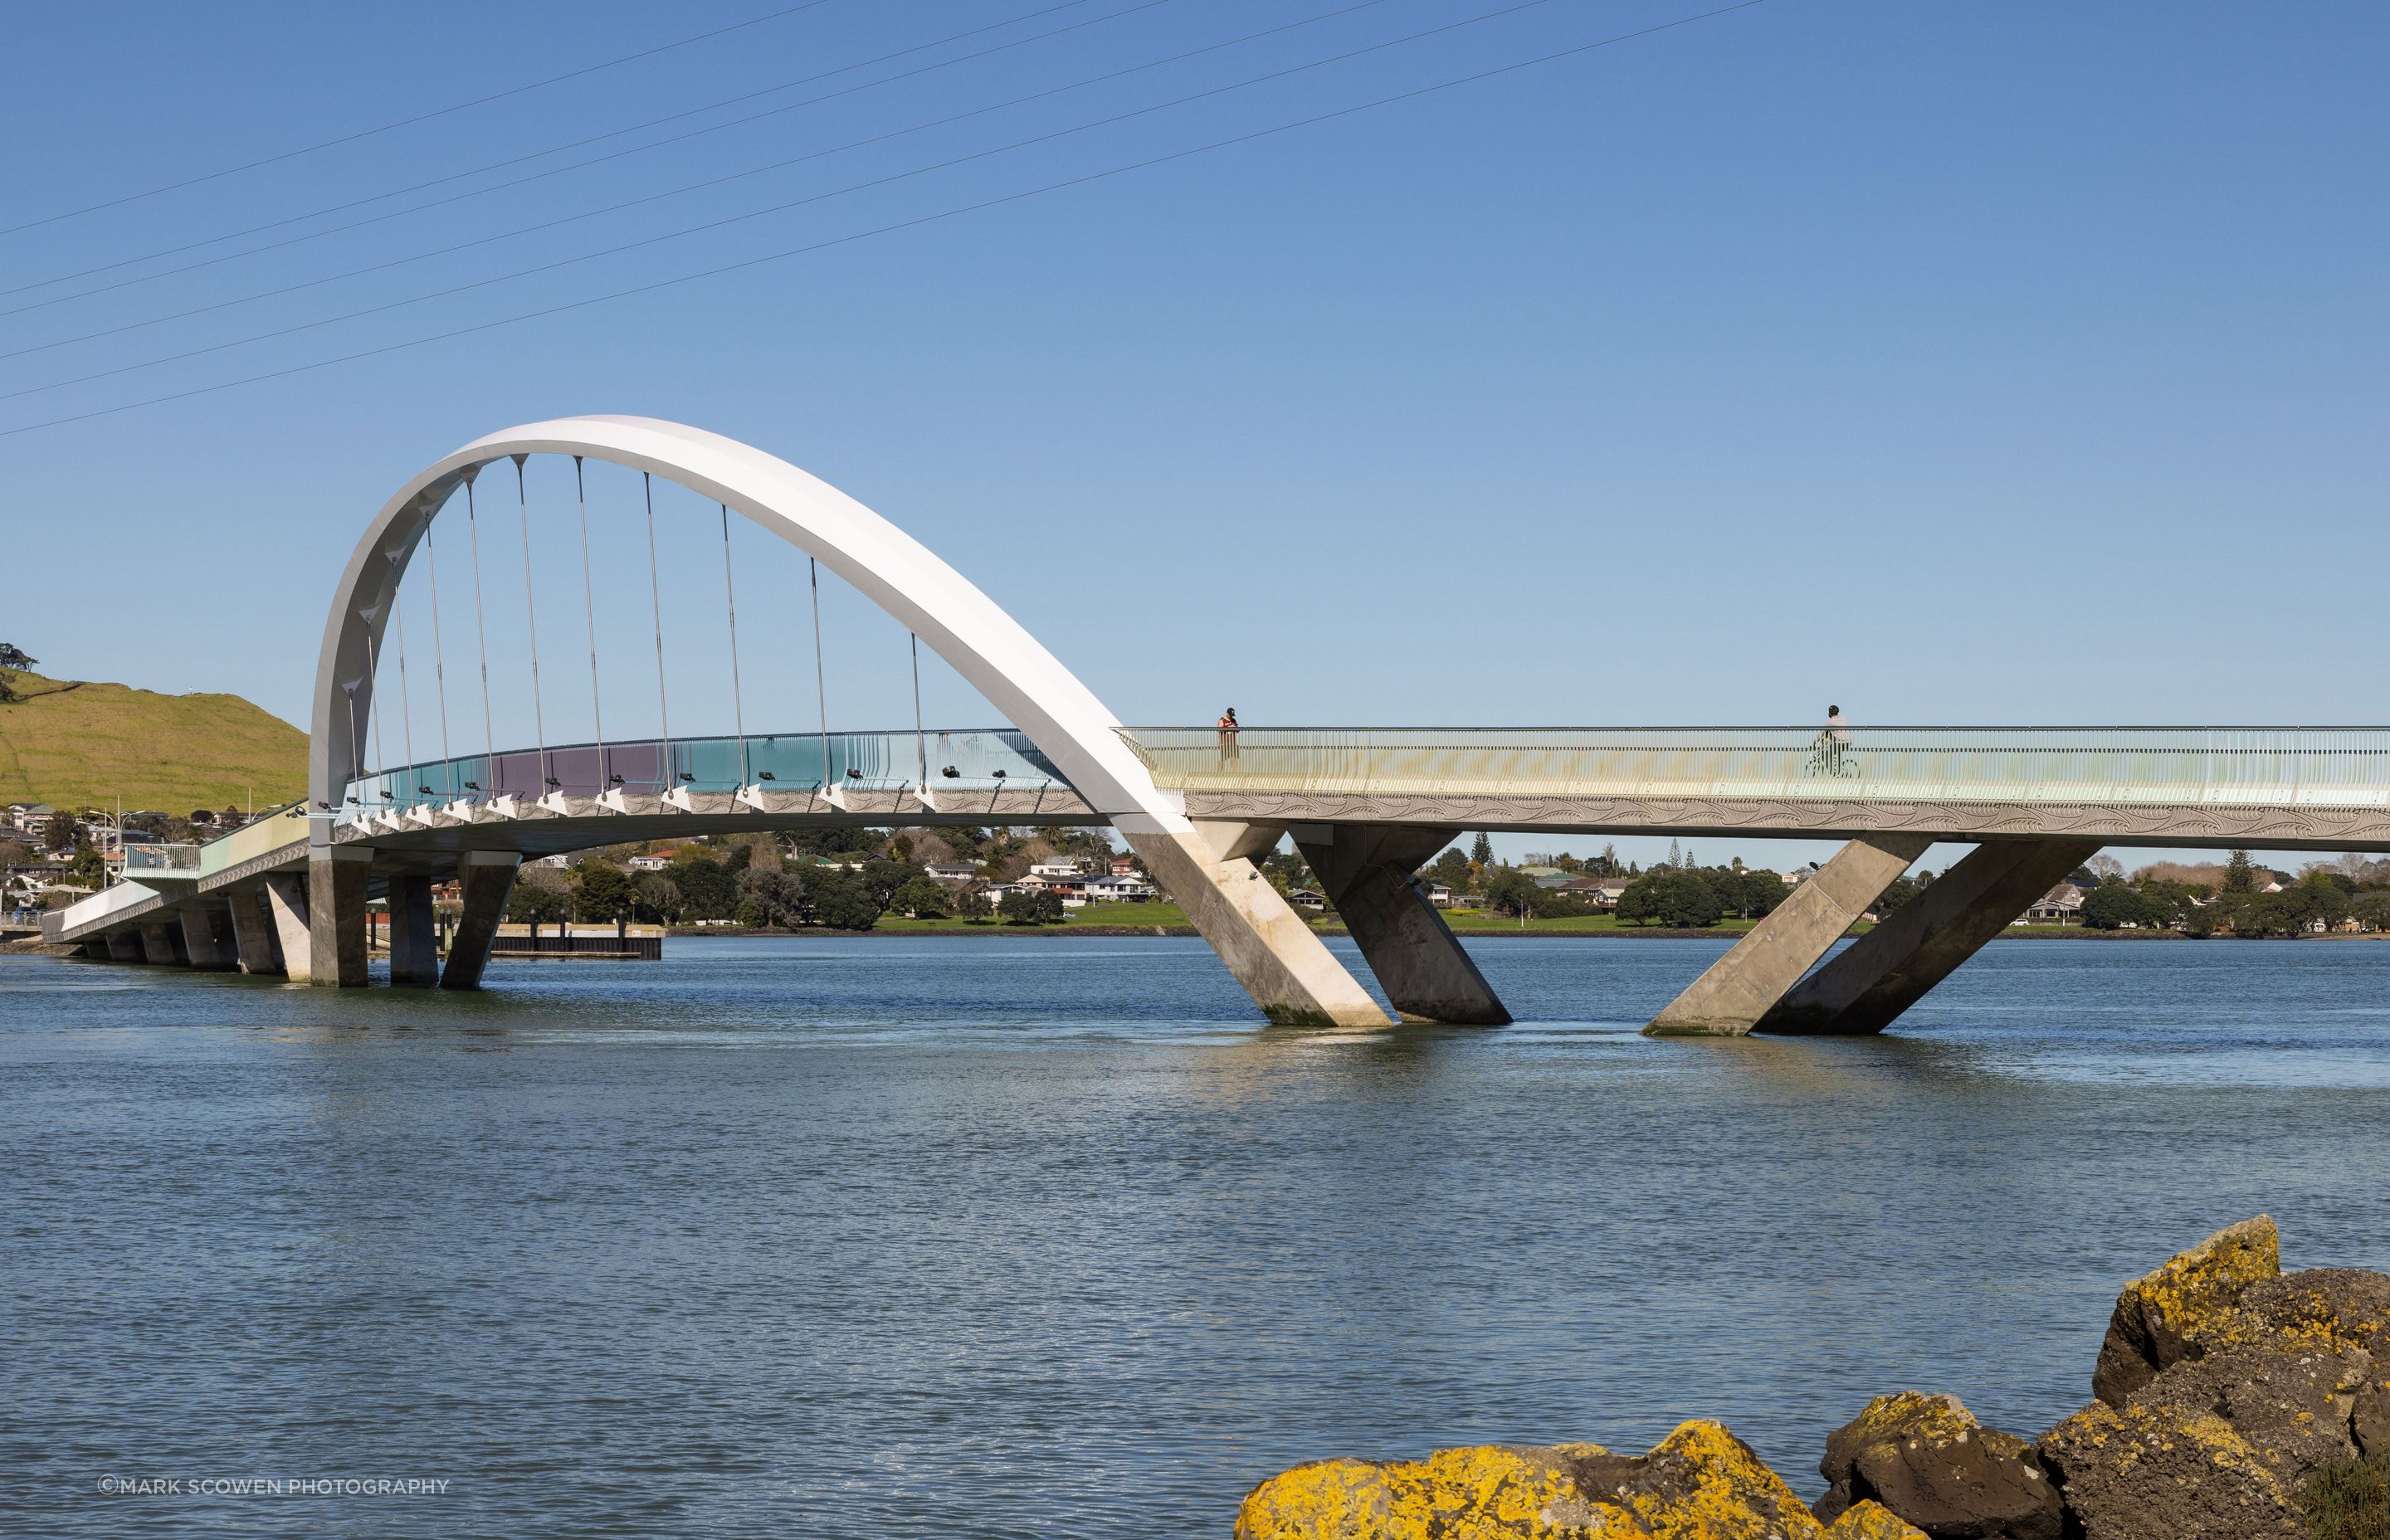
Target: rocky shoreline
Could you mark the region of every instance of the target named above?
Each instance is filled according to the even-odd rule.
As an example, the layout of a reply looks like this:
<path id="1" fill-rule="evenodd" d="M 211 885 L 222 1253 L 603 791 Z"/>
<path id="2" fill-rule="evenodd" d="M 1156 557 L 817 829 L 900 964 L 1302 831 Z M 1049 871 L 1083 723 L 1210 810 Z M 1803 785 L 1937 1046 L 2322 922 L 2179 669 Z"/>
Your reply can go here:
<path id="1" fill-rule="evenodd" d="M 1447 1449 L 1414 1462 L 1339 1458 L 1308 1462 L 1263 1482 L 1245 1498 L 1235 1523 L 1236 1540 L 2390 1540 L 2390 1274 L 2341 1267 L 2281 1273 L 2277 1226 L 2264 1215 L 2225 1228 L 2122 1289 L 2091 1378 L 2092 1402 L 2032 1441 L 1982 1426 L 1954 1396 L 1907 1392 L 1879 1397 L 1829 1438 L 1818 1468 L 1830 1488 L 1810 1506 L 1718 1421 L 1688 1421 L 1645 1455 L 1627 1457 L 1592 1444 Z"/>

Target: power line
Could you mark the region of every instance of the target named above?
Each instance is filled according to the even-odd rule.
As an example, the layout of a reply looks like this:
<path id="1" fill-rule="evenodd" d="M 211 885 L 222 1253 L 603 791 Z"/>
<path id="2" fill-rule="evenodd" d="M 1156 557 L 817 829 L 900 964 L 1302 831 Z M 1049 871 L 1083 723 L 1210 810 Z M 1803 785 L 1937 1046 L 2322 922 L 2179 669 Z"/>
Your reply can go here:
<path id="1" fill-rule="evenodd" d="M 1090 3 L 1086 0 L 1065 1 L 994 23 L 640 123 L 533 151 L 398 188 L 178 246 L 1 289 L 0 298 L 74 280 L 254 235 L 531 161 L 762 97 Z M 67 302 L 337 234 L 712 134 L 853 93 L 971 60 L 1171 2 L 1167 0 L 1146 0 L 1121 11 L 873 82 L 544 172 L 174 268 L 169 268 L 0 313 L 4 315 Z"/>
<path id="2" fill-rule="evenodd" d="M 694 45 L 818 6 L 829 0 L 806 0 L 800 4 L 696 35 L 463 102 L 199 175 L 0 229 L 0 236 L 11 235 L 248 172 L 394 131 Z"/>
<path id="3" fill-rule="evenodd" d="M 1768 0 L 1740 0 L 1732 4 L 1341 109 L 877 227 L 497 319 L 225 381 L 0 430 L 0 437 L 11 437 L 389 354 L 632 298 L 937 223 L 1116 177 L 1475 83 L 1758 6 Z"/>
<path id="4" fill-rule="evenodd" d="M 1352 4 L 1280 25 L 958 113 L 634 199 L 418 253 L 160 316 L 0 353 L 1 361 L 97 340 L 399 267 L 721 186 L 1091 86 L 1296 30 L 1381 5 L 1387 0 L 1356 0 Z"/>
<path id="5" fill-rule="evenodd" d="M 1309 71 L 1551 4 L 1554 0 L 1515 0 L 1514 5 L 1165 101 L 770 206 L 432 291 L 195 349 L 0 393 L 1 402 L 166 365 L 410 306 L 722 228 L 1062 138 Z"/>

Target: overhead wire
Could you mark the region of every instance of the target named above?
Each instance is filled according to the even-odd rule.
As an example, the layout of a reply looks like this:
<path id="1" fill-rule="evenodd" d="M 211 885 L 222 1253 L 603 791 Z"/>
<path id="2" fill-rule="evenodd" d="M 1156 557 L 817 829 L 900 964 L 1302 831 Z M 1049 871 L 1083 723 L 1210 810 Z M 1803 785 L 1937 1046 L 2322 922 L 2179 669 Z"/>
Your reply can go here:
<path id="1" fill-rule="evenodd" d="M 1108 180 L 1470 85 L 1756 7 L 1768 0 L 1738 0 L 1731 4 L 1347 106 L 878 226 L 510 315 L 248 376 L 2 430 L 0 439 L 71 424 L 397 353 L 610 303 L 942 222 Z"/>
<path id="2" fill-rule="evenodd" d="M 1382 5 L 1388 0 L 1356 0 L 1351 4 L 1273 27 L 937 119 L 628 199 L 417 253 L 173 313 L 0 353 L 0 361 L 98 340 L 400 267 L 707 189 L 1013 108 L 1243 45 Z M 20 312 L 0 309 L 0 317 Z"/>
<path id="3" fill-rule="evenodd" d="M 11 235 L 263 168 L 430 121 L 649 58 L 816 7 L 828 0 L 806 0 L 800 4 L 696 35 L 462 102 L 202 174 L 1 228 L 0 236 Z"/>
<path id="4" fill-rule="evenodd" d="M 1168 4 L 1174 0 L 1142 0 L 1121 10 L 946 60 L 628 148 L 230 253 L 27 304 L 0 314 L 11 314 L 103 293 L 299 244 L 497 192 L 716 133 L 980 58 Z M 634 126 L 542 149 L 370 197 L 0 290 L 0 298 L 219 244 L 522 163 L 818 81 L 1090 2 L 1086 0 L 1069 0 L 999 22 Z"/>
<path id="5" fill-rule="evenodd" d="M 1559 0 L 1518 0 L 1497 9 L 1167 100 L 757 209 L 439 289 L 225 341 L 0 393 L 1 402 L 160 366 L 457 295 L 723 228 L 1041 145 L 1328 67 L 1553 4 Z M 878 136 L 890 139 L 908 130 Z"/>

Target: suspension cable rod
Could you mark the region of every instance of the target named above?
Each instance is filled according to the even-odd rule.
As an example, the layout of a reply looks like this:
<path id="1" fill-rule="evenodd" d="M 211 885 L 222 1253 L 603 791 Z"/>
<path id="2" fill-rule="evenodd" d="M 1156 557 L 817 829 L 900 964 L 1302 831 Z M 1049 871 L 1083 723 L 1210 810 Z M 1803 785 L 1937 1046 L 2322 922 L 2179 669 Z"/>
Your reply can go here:
<path id="1" fill-rule="evenodd" d="M 600 752 L 599 778 L 601 794 L 611 789 L 610 764 L 602 726 L 602 710 L 594 616 L 594 586 L 591 577 L 583 457 L 576 455 L 574 458 L 580 529 L 585 571 L 585 597 L 588 626 L 589 655 L 595 735 Z"/>
<path id="2" fill-rule="evenodd" d="M 534 705 L 535 730 L 542 796 L 554 784 L 545 746 L 544 710 L 542 706 L 536 636 L 535 609 L 533 597 L 532 558 L 528 533 L 527 494 L 524 479 L 524 455 L 512 456 L 518 473 L 520 515 L 523 558 L 530 660 Z"/>
<path id="3" fill-rule="evenodd" d="M 407 677 L 405 637 L 403 607 L 400 603 L 403 588 L 393 590 L 392 600 L 394 622 L 398 636 L 398 664 L 402 700 L 403 740 L 406 763 L 411 769 L 417 763 L 412 744 L 411 726 L 411 706 Z M 410 801 L 415 794 L 411 787 L 408 795 Z"/>
<path id="4" fill-rule="evenodd" d="M 478 558 L 478 524 L 474 495 L 474 482 L 480 468 L 476 467 L 466 481 L 469 505 L 469 532 L 470 535 L 477 635 L 479 648 L 482 694 L 484 707 L 485 748 L 483 776 L 492 789 L 495 786 L 495 739 L 489 691 L 485 627 L 481 574 Z M 494 793 L 484 787 L 482 794 L 486 797 Z"/>
<path id="5" fill-rule="evenodd" d="M 432 528 L 437 514 L 426 518 L 424 543 L 428 559 L 435 648 L 435 673 L 440 715 L 443 789 L 449 801 L 455 801 L 456 789 L 454 782 L 455 763 L 451 752 L 444 695 L 444 662 L 438 600 L 439 590 Z"/>
<path id="6" fill-rule="evenodd" d="M 662 738 L 662 762 L 660 792 L 670 790 L 674 785 L 664 664 L 664 655 L 653 517 L 651 474 L 643 470 L 643 490 L 645 497 L 648 541 L 650 563 L 651 598 L 654 608 L 660 718 Z"/>
<path id="7" fill-rule="evenodd" d="M 825 796 L 832 788 L 830 774 L 831 762 L 827 728 L 825 673 L 823 666 L 817 562 L 809 555 L 808 561 L 811 590 L 815 650 L 816 668 L 817 702 L 822 760 L 822 791 Z"/>
<path id="8" fill-rule="evenodd" d="M 926 769 L 926 744 L 922 715 L 918 634 L 908 633 L 911 648 L 914 703 L 916 711 L 918 787 L 925 792 L 927 789 Z"/>
<path id="9" fill-rule="evenodd" d="M 736 623 L 735 593 L 727 520 L 726 504 L 721 504 L 721 513 L 726 584 L 726 597 L 734 699 L 734 724 L 739 745 L 739 784 L 743 788 L 752 783 L 749 771 L 749 752 L 743 728 L 743 709 Z"/>
<path id="10" fill-rule="evenodd" d="M 368 622 L 365 637 L 368 663 L 366 678 L 375 687 L 373 703 L 369 704 L 368 713 L 379 772 L 386 774 L 388 767 L 382 741 L 381 714 L 379 704 L 378 652 L 371 625 Z"/>

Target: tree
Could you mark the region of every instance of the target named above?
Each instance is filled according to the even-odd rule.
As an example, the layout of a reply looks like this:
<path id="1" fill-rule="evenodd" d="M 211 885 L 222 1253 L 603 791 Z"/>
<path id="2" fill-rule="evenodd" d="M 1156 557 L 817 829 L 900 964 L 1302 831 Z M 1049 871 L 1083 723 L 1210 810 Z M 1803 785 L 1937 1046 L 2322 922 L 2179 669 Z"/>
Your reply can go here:
<path id="1" fill-rule="evenodd" d="M 45 826 L 43 838 L 45 850 L 53 853 L 62 853 L 73 848 L 76 829 L 74 821 L 62 813 L 54 813 Z"/>
<path id="2" fill-rule="evenodd" d="M 684 850 L 670 867 L 671 879 L 680 892 L 682 918 L 693 919 L 730 918 L 739 900 L 736 886 L 737 879 L 724 865 L 708 854 Z"/>
<path id="3" fill-rule="evenodd" d="M 2101 884 L 2112 884 L 2123 881 L 2126 875 L 2121 862 L 2112 855 L 2102 853 L 2092 856 L 2085 865 Z"/>
<path id="4" fill-rule="evenodd" d="M 105 880 L 106 869 L 104 857 L 96 845 L 86 844 L 77 848 L 70 871 L 78 885 L 97 889 Z"/>
<path id="5" fill-rule="evenodd" d="M 505 917 L 508 922 L 525 924 L 562 922 L 572 911 L 572 892 L 561 874 L 546 866 L 527 865 L 520 869 L 509 893 Z"/>
<path id="6" fill-rule="evenodd" d="M 1481 872 L 1491 868 L 1495 862 L 1489 835 L 1482 831 L 1475 836 L 1470 857 L 1471 866 Z"/>
<path id="7" fill-rule="evenodd" d="M 682 898 L 677 883 L 659 871 L 639 874 L 634 882 L 637 903 L 637 918 L 665 924 L 674 923 L 682 911 Z"/>
<path id="8" fill-rule="evenodd" d="M 2231 853 L 2226 867 L 2222 891 L 2228 893 L 2246 893 L 2254 892 L 2255 888 L 2253 865 L 2246 850 L 2235 849 Z"/>
<path id="9" fill-rule="evenodd" d="M 1905 875 L 1895 879 L 1879 897 L 1872 908 L 1879 920 L 1887 918 L 1903 905 L 1915 898 L 1919 891 L 1918 883 Z"/>
<path id="10" fill-rule="evenodd" d="M 735 882 L 735 898 L 732 914 L 739 923 L 752 928 L 795 923 L 797 889 L 783 872 L 751 868 L 739 871 Z"/>
<path id="11" fill-rule="evenodd" d="M 1707 928 L 1723 918 L 1725 905 L 1711 881 L 1698 871 L 1677 872 L 1661 866 L 1633 880 L 1621 896 L 1616 913 L 1621 922 L 1640 924 L 1652 923 L 1677 928 Z"/>
<path id="12" fill-rule="evenodd" d="M 2095 888 L 2084 898 L 2080 914 L 2082 923 L 2088 928 L 2109 930 L 2152 923 L 2155 918 L 2152 905 L 2144 895 L 2121 882 L 2106 882 Z"/>
<path id="13" fill-rule="evenodd" d="M 1005 894 L 998 906 L 998 914 L 1007 925 L 1038 925 L 1061 922 L 1066 916 L 1060 895 L 1049 890 L 1016 889 Z"/>
<path id="14" fill-rule="evenodd" d="M 952 913 L 971 922 L 983 922 L 994 913 L 994 905 L 983 892 L 976 888 L 966 888 L 955 893 L 951 900 Z"/>
<path id="15" fill-rule="evenodd" d="M 863 879 L 840 867 L 806 867 L 800 880 L 805 919 L 811 924 L 837 930 L 867 930 L 873 928 L 883 910 Z"/>
<path id="16" fill-rule="evenodd" d="M 19 698 L 14 687 L 14 674 L 16 671 L 30 670 L 39 662 L 13 644 L 0 643 L 0 703 L 14 703 Z"/>
<path id="17" fill-rule="evenodd" d="M 1538 911 L 1543 892 L 1532 879 L 1514 868 L 1504 866 L 1496 869 L 1488 878 L 1484 885 L 1484 895 L 1491 911 L 1522 919 Z"/>
<path id="18" fill-rule="evenodd" d="M 1440 883 L 1458 892 L 1465 890 L 1471 875 L 1468 859 L 1457 846 L 1445 851 L 1421 875 L 1430 880 Z"/>
<path id="19" fill-rule="evenodd" d="M 893 896 L 891 907 L 918 919 L 932 919 L 944 918 L 947 912 L 948 895 L 944 885 L 925 874 L 910 878 L 896 889 Z"/>
<path id="20" fill-rule="evenodd" d="M 598 922 L 629 918 L 636 906 L 638 895 L 626 872 L 610 862 L 589 859 L 572 870 L 573 917 L 583 922 Z"/>
<path id="21" fill-rule="evenodd" d="M 2359 896 L 2353 901 L 2352 913 L 2356 918 L 2373 930 L 2390 930 L 2390 892 L 2371 892 Z"/>

